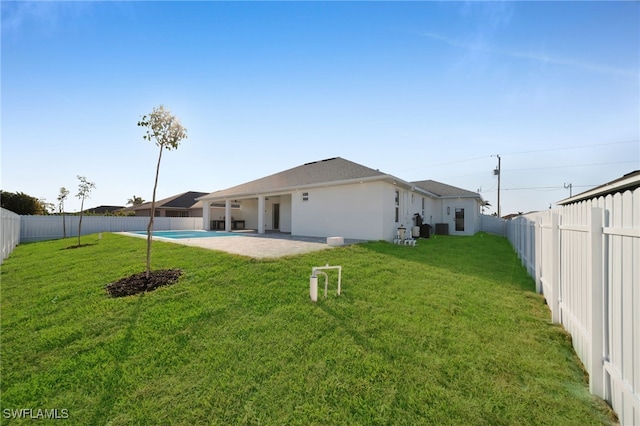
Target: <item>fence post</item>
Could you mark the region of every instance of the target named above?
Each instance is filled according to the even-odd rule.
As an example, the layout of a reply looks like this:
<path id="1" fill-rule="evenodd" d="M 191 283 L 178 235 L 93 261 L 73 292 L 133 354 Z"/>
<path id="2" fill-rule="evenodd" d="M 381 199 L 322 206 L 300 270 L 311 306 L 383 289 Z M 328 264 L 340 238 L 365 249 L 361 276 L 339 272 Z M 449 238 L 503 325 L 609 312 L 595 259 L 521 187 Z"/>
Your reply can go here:
<path id="1" fill-rule="evenodd" d="M 518 219 L 518 235 L 517 239 L 518 243 L 518 255 L 521 262 L 522 264 L 523 250 L 523 243 L 522 228 L 522 224 L 523 220 L 521 216 Z"/>
<path id="2" fill-rule="evenodd" d="M 529 275 L 535 277 L 535 271 L 536 267 L 537 255 L 535 247 L 536 227 L 536 222 L 533 220 L 529 220 L 529 239 L 531 258 L 529 263 L 529 267 L 528 269 Z"/>
<path id="3" fill-rule="evenodd" d="M 522 229 L 523 233 L 522 236 L 522 245 L 524 253 L 522 257 L 522 264 L 529 273 L 528 265 L 530 256 L 529 250 L 528 237 L 528 221 L 525 219 L 523 219 L 523 225 Z"/>
<path id="4" fill-rule="evenodd" d="M 541 267 L 542 261 L 542 216 L 538 216 L 535 225 L 535 236 L 534 240 L 535 254 L 535 270 L 534 275 L 537 295 L 542 293 L 541 273 L 542 273 Z"/>
<path id="5" fill-rule="evenodd" d="M 560 287 L 560 239 L 559 218 L 558 214 L 554 212 L 552 215 L 552 221 L 551 225 L 552 229 L 551 254 L 551 263 L 552 261 L 551 270 L 550 285 L 552 289 L 551 294 L 550 301 L 548 300 L 552 314 L 552 323 L 560 323 L 559 295 Z"/>
<path id="6" fill-rule="evenodd" d="M 590 263 L 589 277 L 591 304 L 591 320 L 590 327 L 591 331 L 590 358 L 590 364 L 588 367 L 590 393 L 594 394 L 604 399 L 605 397 L 604 386 L 604 376 L 605 376 L 603 359 L 604 353 L 604 327 L 605 323 L 604 312 L 603 259 L 603 212 L 602 208 L 594 207 L 590 209 L 589 235 L 590 233 L 588 258 Z"/>

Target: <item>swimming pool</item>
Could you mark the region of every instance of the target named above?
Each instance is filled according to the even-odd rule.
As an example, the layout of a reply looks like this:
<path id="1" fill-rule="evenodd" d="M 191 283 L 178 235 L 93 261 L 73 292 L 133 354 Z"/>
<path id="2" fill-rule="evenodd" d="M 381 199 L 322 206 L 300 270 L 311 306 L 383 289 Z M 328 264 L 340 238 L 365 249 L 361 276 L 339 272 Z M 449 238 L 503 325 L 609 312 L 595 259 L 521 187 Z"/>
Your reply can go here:
<path id="1" fill-rule="evenodd" d="M 151 236 L 157 237 L 175 239 L 200 238 L 221 237 L 240 236 L 241 234 L 227 232 L 213 231 L 185 230 L 178 230 L 174 231 L 153 231 Z M 131 233 L 141 235 L 147 235 L 147 231 L 140 231 Z"/>

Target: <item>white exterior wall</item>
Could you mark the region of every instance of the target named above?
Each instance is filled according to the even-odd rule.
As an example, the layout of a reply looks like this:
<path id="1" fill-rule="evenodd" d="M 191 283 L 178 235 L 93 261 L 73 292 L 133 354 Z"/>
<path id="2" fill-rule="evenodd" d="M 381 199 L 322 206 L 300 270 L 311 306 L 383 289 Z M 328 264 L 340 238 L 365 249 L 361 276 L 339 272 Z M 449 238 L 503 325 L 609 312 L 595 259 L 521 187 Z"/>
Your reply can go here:
<path id="1" fill-rule="evenodd" d="M 422 208 L 422 201 L 423 195 L 412 191 L 397 188 L 396 190 L 400 190 L 401 196 L 400 221 L 397 225 L 398 228 L 401 225 L 405 227 L 408 233 L 412 233 L 412 229 L 415 225 L 415 220 L 414 218 L 416 213 L 423 217 Z"/>
<path id="2" fill-rule="evenodd" d="M 280 197 L 280 232 L 291 232 L 292 226 L 292 194 L 287 194 Z"/>
<path id="3" fill-rule="evenodd" d="M 382 235 L 379 239 L 390 241 L 395 237 L 399 223 L 395 223 L 395 190 L 402 190 L 396 186 L 385 184 L 381 184 L 382 197 L 381 202 L 381 217 L 380 219 L 382 223 Z"/>
<path id="4" fill-rule="evenodd" d="M 425 203 L 425 215 L 423 219 L 423 223 L 431 224 L 432 228 L 432 233 L 434 230 L 435 223 L 442 223 L 443 218 L 442 211 L 442 200 L 435 199 L 427 197 Z"/>
<path id="5" fill-rule="evenodd" d="M 269 196 L 265 198 L 265 205 L 264 220 L 264 224 L 265 230 L 270 230 L 268 231 L 274 230 L 273 223 L 273 204 L 280 204 L 280 196 Z M 280 230 L 280 228 L 277 229 Z"/>
<path id="6" fill-rule="evenodd" d="M 476 199 L 468 198 L 458 198 L 454 199 L 442 199 L 442 220 L 436 223 L 445 223 L 449 224 L 449 235 L 473 235 L 479 231 L 479 204 Z M 455 208 L 464 208 L 464 231 L 455 231 Z"/>
<path id="7" fill-rule="evenodd" d="M 415 226 L 414 215 L 418 212 L 422 217 L 423 223 L 431 225 L 431 233 L 435 232 L 435 223 L 449 223 L 449 235 L 473 235 L 479 231 L 479 203 L 474 199 L 467 198 L 447 199 L 436 199 L 420 193 L 393 187 L 392 191 L 400 190 L 401 194 L 400 217 L 399 222 L 395 224 L 392 236 L 396 236 L 396 229 L 401 225 L 405 227 L 409 233 L 411 227 Z M 461 208 L 465 209 L 465 232 L 455 231 L 455 208 Z M 424 212 L 422 201 L 424 197 Z M 449 214 L 447 214 L 447 207 L 449 207 Z"/>
<path id="8" fill-rule="evenodd" d="M 242 199 L 240 205 L 241 206 L 239 215 L 245 222 L 245 228 L 257 230 L 258 226 L 258 217 L 257 213 L 258 207 L 258 199 Z"/>
<path id="9" fill-rule="evenodd" d="M 265 198 L 264 206 L 264 210 L 263 221 L 264 231 L 268 231 L 273 230 L 272 223 L 273 218 L 272 217 L 272 211 L 273 207 L 272 206 L 274 201 L 274 197 L 270 196 Z"/>
<path id="10" fill-rule="evenodd" d="M 291 231 L 293 235 L 316 236 L 322 237 L 335 236 L 342 236 L 346 238 L 377 240 L 394 238 L 395 232 L 392 225 L 384 226 L 385 218 L 392 224 L 394 216 L 394 199 L 393 186 L 382 182 L 369 182 L 371 183 L 355 184 L 311 189 L 294 192 L 291 197 L 291 210 L 292 214 Z M 303 192 L 308 193 L 308 201 L 303 201 L 302 196 Z"/>
<path id="11" fill-rule="evenodd" d="M 301 236 L 313 236 L 320 237 L 339 236 L 356 239 L 392 241 L 400 226 L 404 226 L 409 234 L 415 225 L 414 214 L 421 214 L 424 224 L 430 224 L 434 233 L 435 223 L 449 223 L 450 233 L 454 235 L 472 235 L 479 231 L 479 203 L 474 199 L 457 199 L 445 200 L 433 198 L 423 193 L 383 181 L 368 182 L 306 189 L 280 194 L 264 196 L 264 230 L 273 230 L 273 204 L 280 204 L 280 216 L 279 231 Z M 239 200 L 241 208 L 232 210 L 232 217 L 244 220 L 246 229 L 258 229 L 258 200 L 254 198 Z M 455 208 L 465 208 L 465 232 L 455 232 Z M 211 220 L 221 220 L 224 215 L 224 209 L 211 208 Z M 395 191 L 400 192 L 398 221 L 395 220 Z M 308 193 L 308 200 L 303 202 L 303 193 Z M 451 207 L 450 215 L 446 215 L 446 206 Z"/>

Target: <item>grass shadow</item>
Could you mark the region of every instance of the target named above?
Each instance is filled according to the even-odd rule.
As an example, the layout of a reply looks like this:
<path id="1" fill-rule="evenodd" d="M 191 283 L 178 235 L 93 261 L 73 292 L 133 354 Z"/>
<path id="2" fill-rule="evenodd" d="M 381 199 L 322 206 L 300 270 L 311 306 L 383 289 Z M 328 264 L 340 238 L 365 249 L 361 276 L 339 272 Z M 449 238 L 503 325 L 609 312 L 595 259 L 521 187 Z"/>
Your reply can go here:
<path id="1" fill-rule="evenodd" d="M 104 389 L 103 393 L 88 424 L 100 424 L 110 417 L 118 400 L 123 393 L 121 389 L 124 372 L 122 365 L 132 352 L 134 331 L 137 325 L 142 308 L 144 297 L 144 293 L 139 295 L 124 336 L 120 344 L 114 348 L 113 355 L 112 371 L 107 377 L 101 387 Z"/>
<path id="2" fill-rule="evenodd" d="M 95 244 L 97 243 L 84 243 L 86 244 L 75 245 L 64 247 L 62 250 L 76 249 L 88 247 L 97 245 Z"/>

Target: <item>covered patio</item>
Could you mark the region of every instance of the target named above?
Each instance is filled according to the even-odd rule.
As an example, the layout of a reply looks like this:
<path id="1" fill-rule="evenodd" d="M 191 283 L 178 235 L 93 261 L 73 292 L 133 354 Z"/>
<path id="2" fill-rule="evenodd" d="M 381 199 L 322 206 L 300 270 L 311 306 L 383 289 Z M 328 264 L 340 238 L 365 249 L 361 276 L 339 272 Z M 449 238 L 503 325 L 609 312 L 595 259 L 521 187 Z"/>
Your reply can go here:
<path id="1" fill-rule="evenodd" d="M 229 232 L 243 230 L 255 230 L 259 235 L 269 231 L 276 231 L 286 233 L 291 233 L 291 194 L 274 194 L 272 195 L 256 195 L 249 197 L 235 196 L 231 198 L 217 198 L 202 200 L 203 206 L 203 230 L 217 230 Z"/>

